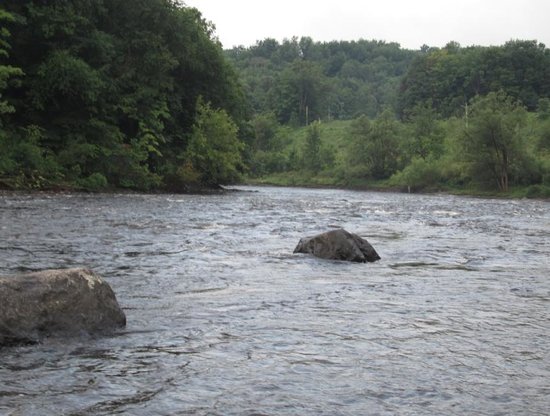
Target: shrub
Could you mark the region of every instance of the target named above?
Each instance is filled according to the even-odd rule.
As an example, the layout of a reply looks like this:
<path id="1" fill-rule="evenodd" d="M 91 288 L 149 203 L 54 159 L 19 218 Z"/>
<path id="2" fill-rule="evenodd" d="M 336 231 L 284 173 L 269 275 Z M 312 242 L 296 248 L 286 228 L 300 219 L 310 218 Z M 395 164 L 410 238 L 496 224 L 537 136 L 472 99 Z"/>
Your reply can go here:
<path id="1" fill-rule="evenodd" d="M 527 198 L 550 198 L 550 186 L 540 185 L 532 185 L 527 188 L 526 195 Z"/>
<path id="2" fill-rule="evenodd" d="M 108 182 L 106 178 L 103 174 L 97 172 L 92 174 L 85 178 L 83 178 L 77 181 L 77 185 L 87 190 L 92 191 L 98 191 L 104 189 L 108 186 Z"/>
<path id="3" fill-rule="evenodd" d="M 399 172 L 393 175 L 390 179 L 390 185 L 408 187 L 414 190 L 420 190 L 438 185 L 442 180 L 441 172 L 437 161 L 431 161 L 419 158 L 414 158 L 409 165 Z"/>

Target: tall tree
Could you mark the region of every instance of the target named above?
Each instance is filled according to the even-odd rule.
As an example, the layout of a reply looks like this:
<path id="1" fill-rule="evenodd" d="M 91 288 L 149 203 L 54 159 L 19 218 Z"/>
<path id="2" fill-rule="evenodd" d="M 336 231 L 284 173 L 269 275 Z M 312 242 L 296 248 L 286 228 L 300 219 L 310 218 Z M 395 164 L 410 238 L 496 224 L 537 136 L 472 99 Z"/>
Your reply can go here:
<path id="1" fill-rule="evenodd" d="M 189 172 L 194 172 L 198 183 L 202 185 L 211 186 L 230 183 L 239 178 L 242 170 L 242 162 L 241 153 L 243 149 L 243 143 L 239 141 L 237 134 L 239 129 L 225 111 L 220 109 L 213 109 L 209 103 L 204 103 L 200 97 L 197 104 L 197 116 L 186 152 L 183 156 L 184 166 Z"/>
<path id="2" fill-rule="evenodd" d="M 10 134 L 5 129 L 6 122 L 5 117 L 15 111 L 14 106 L 4 99 L 3 94 L 9 84 L 10 80 L 18 76 L 22 76 L 23 72 L 19 68 L 9 65 L 4 64 L 9 58 L 10 43 L 9 42 L 10 32 L 5 24 L 9 22 L 13 22 L 15 18 L 0 7 L 0 177 L 7 173 L 11 173 L 15 171 L 18 164 L 14 157 L 12 149 L 12 140 L 9 140 L 9 136 L 13 136 L 13 128 Z"/>
<path id="3" fill-rule="evenodd" d="M 317 121 L 309 125 L 307 132 L 304 150 L 304 167 L 314 173 L 320 172 L 321 164 L 321 142 L 320 123 Z"/>
<path id="4" fill-rule="evenodd" d="M 0 8 L 0 115 L 13 112 L 16 109 L 6 101 L 3 98 L 2 94 L 8 85 L 9 79 L 14 77 L 23 75 L 22 69 L 9 65 L 2 63 L 8 60 L 10 47 L 9 38 L 11 34 L 7 27 L 5 27 L 5 23 L 14 21 L 13 15 Z M 0 126 L 2 120 L 0 117 Z"/>
<path id="5" fill-rule="evenodd" d="M 364 115 L 353 121 L 350 132 L 352 143 L 349 148 L 349 153 L 348 158 L 350 166 L 357 167 L 357 171 L 352 173 L 352 176 L 362 176 L 375 179 L 385 179 L 395 172 L 398 167 L 400 154 L 399 151 L 399 124 L 395 119 L 393 113 L 389 110 L 385 110 L 376 120 L 371 121 Z"/>
<path id="6" fill-rule="evenodd" d="M 281 73 L 279 80 L 279 86 L 276 91 L 276 101 L 279 105 L 277 110 L 279 118 L 282 122 L 296 121 L 301 125 L 307 125 L 310 121 L 320 117 L 322 110 L 322 104 L 325 98 L 325 94 L 327 90 L 327 84 L 319 66 L 309 61 L 298 59 Z"/>
<path id="7" fill-rule="evenodd" d="M 418 157 L 425 160 L 432 156 L 436 158 L 440 157 L 443 152 L 443 145 L 444 131 L 440 128 L 437 115 L 432 106 L 419 104 L 406 114 L 406 127 L 408 131 L 407 140 L 404 144 L 406 152 L 411 158 Z"/>
<path id="8" fill-rule="evenodd" d="M 512 174 L 516 171 L 521 170 L 521 164 L 525 159 L 524 155 L 525 149 L 523 136 L 520 129 L 525 125 L 527 113 L 523 106 L 503 92 L 491 92 L 487 96 L 475 98 L 472 102 L 468 120 L 463 132 L 462 143 L 464 155 L 468 164 L 470 173 L 475 180 L 481 182 L 491 180 L 500 191 L 508 192 Z"/>

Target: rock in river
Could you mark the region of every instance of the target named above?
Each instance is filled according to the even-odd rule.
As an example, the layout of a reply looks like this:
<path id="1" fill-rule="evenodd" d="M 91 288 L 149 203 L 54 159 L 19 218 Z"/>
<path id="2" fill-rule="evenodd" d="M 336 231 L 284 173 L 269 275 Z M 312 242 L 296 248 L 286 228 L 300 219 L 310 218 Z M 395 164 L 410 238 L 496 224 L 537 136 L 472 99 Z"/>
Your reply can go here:
<path id="1" fill-rule="evenodd" d="M 33 343 L 50 336 L 75 336 L 83 334 L 104 334 L 126 325 L 126 318 L 117 301 L 114 293 L 109 285 L 91 270 L 83 268 L 48 270 L 12 276 L 0 276 L 0 346 L 22 343 Z"/>
<path id="2" fill-rule="evenodd" d="M 355 234 L 350 233 L 342 229 L 337 229 L 311 237 L 301 238 L 293 253 L 308 253 L 321 258 L 357 262 L 373 262 L 379 260 L 380 257 L 368 241 Z"/>

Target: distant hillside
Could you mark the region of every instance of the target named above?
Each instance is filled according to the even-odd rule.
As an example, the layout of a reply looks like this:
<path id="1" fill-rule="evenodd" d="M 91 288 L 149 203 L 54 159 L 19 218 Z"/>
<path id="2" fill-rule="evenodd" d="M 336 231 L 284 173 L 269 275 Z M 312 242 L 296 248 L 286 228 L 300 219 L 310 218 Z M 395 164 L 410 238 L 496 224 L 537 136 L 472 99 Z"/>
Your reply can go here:
<path id="1" fill-rule="evenodd" d="M 274 112 L 281 123 L 305 124 L 314 119 L 348 119 L 364 114 L 374 117 L 387 107 L 396 108 L 400 83 L 415 57 L 420 56 L 420 51 L 413 51 L 402 49 L 399 44 L 365 40 L 322 43 L 314 41 L 308 37 L 287 39 L 281 43 L 273 39 L 266 39 L 249 48 L 236 48 L 225 51 L 226 55 L 236 68 L 244 84 L 248 100 L 254 113 Z"/>
<path id="2" fill-rule="evenodd" d="M 502 46 L 486 47 L 473 46 L 464 48 L 452 41 L 443 48 L 424 47 L 417 51 L 403 50 L 398 44 L 372 41 L 318 43 L 308 38 L 294 38 L 281 43 L 269 38 L 250 48 L 237 48 L 225 52 L 240 76 L 252 114 L 247 135 L 247 159 L 250 177 L 261 182 L 292 185 L 379 186 L 408 190 L 453 189 L 474 193 L 487 191 L 534 197 L 550 197 L 550 50 L 535 41 L 511 41 Z"/>
<path id="3" fill-rule="evenodd" d="M 427 46 L 415 51 L 403 49 L 399 44 L 373 40 L 346 41 L 323 43 L 314 41 L 308 37 L 287 39 L 281 43 L 273 39 L 266 39 L 249 48 L 234 48 L 224 52 L 236 68 L 244 85 L 249 104 L 255 114 L 272 112 L 282 124 L 304 125 L 313 120 L 351 119 L 363 114 L 373 118 L 389 107 L 403 119 L 416 105 L 429 105 L 440 115 L 446 117 L 460 113 L 468 101 L 474 97 L 501 90 L 522 102 L 530 111 L 537 108 L 539 99 L 550 97 L 550 50 L 535 41 L 511 41 L 502 46 L 486 47 L 475 46 L 461 47 L 457 42 L 450 42 L 443 48 L 431 48 Z"/>

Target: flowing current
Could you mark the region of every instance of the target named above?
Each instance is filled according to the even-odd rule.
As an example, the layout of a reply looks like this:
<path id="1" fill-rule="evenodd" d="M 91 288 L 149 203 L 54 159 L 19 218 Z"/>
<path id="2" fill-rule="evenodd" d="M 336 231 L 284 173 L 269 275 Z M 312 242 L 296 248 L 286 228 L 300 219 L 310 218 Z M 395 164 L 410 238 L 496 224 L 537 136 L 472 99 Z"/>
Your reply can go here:
<path id="1" fill-rule="evenodd" d="M 549 415 L 550 403 L 550 202 L 482 199 L 440 195 L 416 195 L 328 190 L 241 187 L 241 191 L 209 196 L 172 195 L 0 194 L 0 275 L 6 275 L 47 268 L 89 266 L 112 286 L 129 322 L 125 329 L 108 338 L 48 339 L 41 344 L 0 349 L 0 415 Z M 383 259 L 374 264 L 361 264 L 322 260 L 292 251 L 300 238 L 340 227 L 368 239 Z"/>

